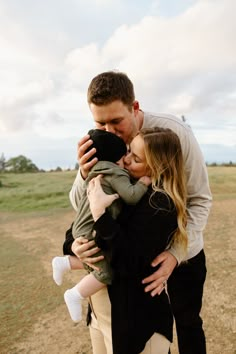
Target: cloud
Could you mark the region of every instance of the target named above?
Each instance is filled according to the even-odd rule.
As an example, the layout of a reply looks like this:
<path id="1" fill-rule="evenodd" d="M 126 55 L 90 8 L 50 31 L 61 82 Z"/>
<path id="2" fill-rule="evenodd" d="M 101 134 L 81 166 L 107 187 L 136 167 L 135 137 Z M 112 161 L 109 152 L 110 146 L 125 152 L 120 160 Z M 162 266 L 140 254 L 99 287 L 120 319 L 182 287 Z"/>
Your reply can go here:
<path id="1" fill-rule="evenodd" d="M 184 13 L 176 17 L 167 18 L 157 17 L 146 17 L 134 25 L 121 25 L 102 46 L 94 43 L 75 50 L 68 55 L 68 62 L 73 63 L 71 73 L 77 83 L 84 83 L 88 77 L 87 73 L 94 74 L 100 71 L 118 68 L 128 73 L 135 83 L 137 93 L 144 103 L 149 107 L 175 110 L 177 114 L 206 109 L 210 106 L 215 105 L 221 110 L 223 101 L 227 103 L 235 84 L 236 49 L 234 35 L 236 28 L 236 23 L 233 17 L 235 6 L 235 2 L 231 0 L 223 1 L 207 1 L 203 0 L 198 2 Z M 231 99 L 231 110 L 233 108 Z M 154 102 L 158 100 L 158 105 Z"/>
<path id="2" fill-rule="evenodd" d="M 236 105 L 236 49 L 234 35 L 236 31 L 236 23 L 235 19 L 236 5 L 235 0 L 191 0 L 187 1 L 179 0 L 178 6 L 169 0 L 149 1 L 145 2 L 139 1 L 78 0 L 66 1 L 34 2 L 27 0 L 2 1 L 0 5 L 0 135 L 8 136 L 33 133 L 45 138 L 56 137 L 60 139 L 83 135 L 92 125 L 91 115 L 87 106 L 86 95 L 88 84 L 95 75 L 103 71 L 117 69 L 126 72 L 134 83 L 137 98 L 140 102 L 142 109 L 158 112 L 167 112 L 181 116 L 185 115 L 201 143 L 212 143 L 219 141 L 223 144 L 235 144 L 236 129 L 235 125 Z"/>
<path id="3" fill-rule="evenodd" d="M 52 93 L 53 89 L 53 82 L 50 80 L 40 81 L 27 83 L 23 86 L 16 86 L 14 91 L 3 94 L 0 99 L 0 116 L 5 118 L 1 120 L 1 129 L 6 132 L 9 130 L 12 131 L 17 131 L 27 129 L 32 127 L 35 121 L 39 118 L 39 114 L 35 112 L 35 105 L 49 98 Z"/>

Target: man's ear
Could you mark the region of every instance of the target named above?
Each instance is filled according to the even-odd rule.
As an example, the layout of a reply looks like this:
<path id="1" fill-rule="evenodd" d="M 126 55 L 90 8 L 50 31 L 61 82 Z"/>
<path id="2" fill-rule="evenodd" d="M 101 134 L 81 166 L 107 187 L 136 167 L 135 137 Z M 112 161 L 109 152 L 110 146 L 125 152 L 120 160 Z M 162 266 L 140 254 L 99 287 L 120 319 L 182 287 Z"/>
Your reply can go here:
<path id="1" fill-rule="evenodd" d="M 139 102 L 135 100 L 133 103 L 133 108 L 135 113 L 139 111 Z"/>

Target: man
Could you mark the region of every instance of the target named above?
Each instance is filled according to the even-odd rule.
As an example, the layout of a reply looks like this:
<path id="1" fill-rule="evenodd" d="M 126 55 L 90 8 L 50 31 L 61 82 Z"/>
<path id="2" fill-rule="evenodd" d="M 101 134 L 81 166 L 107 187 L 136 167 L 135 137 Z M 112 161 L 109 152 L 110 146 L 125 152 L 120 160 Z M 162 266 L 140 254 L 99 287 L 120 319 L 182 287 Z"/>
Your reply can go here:
<path id="1" fill-rule="evenodd" d="M 139 103 L 135 98 L 133 85 L 125 73 L 115 72 L 105 72 L 95 77 L 91 82 L 88 89 L 88 103 L 95 122 L 96 128 L 103 129 L 116 134 L 129 144 L 141 128 L 150 128 L 155 126 L 172 129 L 180 138 L 185 164 L 188 198 L 187 202 L 188 214 L 188 222 L 187 226 L 188 236 L 188 253 L 186 258 L 182 259 L 177 247 L 171 247 L 153 260 L 152 266 L 160 265 L 159 269 L 143 281 L 146 286 L 145 291 L 150 291 L 152 296 L 159 295 L 168 279 L 168 290 L 171 304 L 175 318 L 179 350 L 179 354 L 206 354 L 205 336 L 202 326 L 202 321 L 200 314 L 202 303 L 203 288 L 206 275 L 205 257 L 203 249 L 203 231 L 206 225 L 212 200 L 205 163 L 198 144 L 192 132 L 191 128 L 179 119 L 171 115 L 159 114 L 152 114 L 142 111 L 139 107 Z M 95 151 L 93 149 L 86 153 L 87 148 L 93 143 L 86 135 L 79 143 L 78 152 L 78 158 L 80 169 L 70 193 L 70 197 L 73 207 L 77 208 L 76 202 L 79 198 L 79 191 L 83 179 L 87 177 L 88 172 L 97 161 L 96 157 L 91 159 Z M 83 261 L 94 263 L 98 258 L 90 258 L 97 250 L 86 251 L 89 247 L 84 245 Z"/>

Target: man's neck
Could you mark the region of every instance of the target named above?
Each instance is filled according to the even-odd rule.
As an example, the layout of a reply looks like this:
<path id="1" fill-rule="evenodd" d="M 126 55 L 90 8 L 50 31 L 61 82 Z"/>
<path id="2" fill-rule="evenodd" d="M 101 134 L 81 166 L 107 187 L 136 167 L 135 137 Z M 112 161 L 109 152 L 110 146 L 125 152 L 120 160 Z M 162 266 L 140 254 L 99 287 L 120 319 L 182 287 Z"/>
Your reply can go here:
<path id="1" fill-rule="evenodd" d="M 139 108 L 138 114 L 137 118 L 138 116 L 138 130 L 140 130 L 142 128 L 144 119 L 144 112 L 140 109 Z"/>

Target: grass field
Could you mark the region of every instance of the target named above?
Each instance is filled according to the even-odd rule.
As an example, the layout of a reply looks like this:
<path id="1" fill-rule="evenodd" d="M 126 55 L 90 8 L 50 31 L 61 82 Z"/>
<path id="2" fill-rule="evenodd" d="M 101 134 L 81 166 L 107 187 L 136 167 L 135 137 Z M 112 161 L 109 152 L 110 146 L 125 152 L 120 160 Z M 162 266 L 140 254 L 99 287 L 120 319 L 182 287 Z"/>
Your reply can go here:
<path id="1" fill-rule="evenodd" d="M 51 276 L 51 260 L 54 255 L 61 254 L 61 246 L 66 228 L 70 225 L 74 215 L 69 202 L 68 193 L 75 177 L 76 171 L 16 175 L 12 174 L 0 174 L 0 180 L 3 184 L 0 188 L 0 233 L 1 237 L 0 260 L 1 274 L 0 287 L 1 291 L 0 304 L 0 354 L 33 353 L 91 354 L 91 350 L 88 331 L 84 321 L 76 327 L 68 316 L 63 300 L 63 291 L 83 275 L 83 271 L 69 275 L 63 287 L 57 287 L 53 282 Z M 205 233 L 205 249 L 207 257 L 208 274 L 205 290 L 203 308 L 204 325 L 207 337 L 208 354 L 236 354 L 236 321 L 235 292 L 236 276 L 235 267 L 236 191 L 236 167 L 208 167 L 209 177 L 214 200 L 213 206 Z M 176 343 L 173 344 L 172 353 L 177 354 Z"/>
<path id="2" fill-rule="evenodd" d="M 2 186 L 0 189 L 0 211 L 26 212 L 31 211 L 45 211 L 53 209 L 68 208 L 70 205 L 68 194 L 72 183 L 76 175 L 76 171 L 68 171 L 66 172 L 30 173 L 19 174 L 5 173 L 0 174 L 0 179 Z"/>

